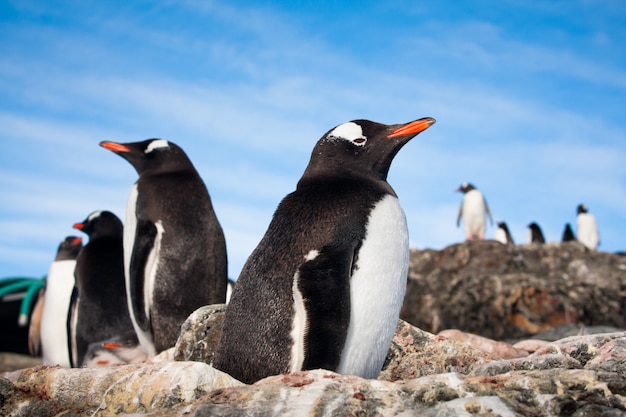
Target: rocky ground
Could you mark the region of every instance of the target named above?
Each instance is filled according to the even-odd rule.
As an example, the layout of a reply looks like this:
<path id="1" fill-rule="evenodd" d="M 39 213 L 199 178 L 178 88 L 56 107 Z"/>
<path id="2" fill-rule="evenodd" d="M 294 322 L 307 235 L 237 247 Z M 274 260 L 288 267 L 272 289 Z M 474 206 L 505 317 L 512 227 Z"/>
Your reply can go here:
<path id="1" fill-rule="evenodd" d="M 400 320 L 382 373 L 376 381 L 319 370 L 271 377 L 247 386 L 205 363 L 210 361 L 224 306 L 210 306 L 196 311 L 184 326 L 178 344 L 171 354 L 176 361 L 136 364 L 93 369 L 67 369 L 38 366 L 3 373 L 0 377 L 0 415 L 5 416 L 251 416 L 372 416 L 626 416 L 626 332 L 614 330 L 625 327 L 624 293 L 626 269 L 624 257 L 590 252 L 576 245 L 509 248 L 495 242 L 473 242 L 436 251 L 412 252 L 409 288 Z M 554 318 L 567 311 L 567 320 Z M 561 331 L 577 335 L 562 338 Z M 416 328 L 408 320 L 422 321 Z"/>
<path id="2" fill-rule="evenodd" d="M 575 241 L 560 244 L 504 245 L 494 241 L 478 241 L 450 246 L 440 251 L 429 250 L 411 251 L 409 281 L 402 311 L 401 318 L 421 329 L 436 333 L 444 329 L 457 329 L 499 340 L 512 340 L 529 337 L 558 327 L 573 325 L 579 328 L 593 326 L 608 326 L 614 329 L 626 329 L 626 257 L 602 252 L 591 251 Z"/>

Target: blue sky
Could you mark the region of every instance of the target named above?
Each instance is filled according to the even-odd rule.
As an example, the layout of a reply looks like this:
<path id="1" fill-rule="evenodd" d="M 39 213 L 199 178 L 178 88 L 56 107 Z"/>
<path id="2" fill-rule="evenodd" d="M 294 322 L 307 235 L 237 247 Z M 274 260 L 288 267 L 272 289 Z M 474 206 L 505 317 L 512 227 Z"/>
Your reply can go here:
<path id="1" fill-rule="evenodd" d="M 406 211 L 412 248 L 440 248 L 463 241 L 463 231 L 454 224 L 462 196 L 453 192 L 463 181 L 473 182 L 486 196 L 495 220 L 506 220 L 517 243 L 526 243 L 526 224 L 538 221 L 549 241 L 559 241 L 565 222 L 575 223 L 575 207 L 583 201 L 599 221 L 602 251 L 626 250 L 626 7 L 626 3 L 615 1 L 396 1 L 374 2 L 266 1 L 261 4 L 239 1 L 19 1 L 4 1 L 0 6 L 0 202 L 0 276 L 45 276 L 58 244 L 67 235 L 80 233 L 70 227 L 94 210 L 109 209 L 123 218 L 126 198 L 137 174 L 128 163 L 97 145 L 102 140 L 129 142 L 158 136 L 179 144 L 188 154 L 206 183 L 225 233 L 229 252 L 229 275 L 236 278 L 245 260 L 261 238 L 279 201 L 295 187 L 317 139 L 330 128 L 350 120 L 364 118 L 384 123 L 403 123 L 428 115 L 438 122 L 403 148 L 392 165 L 389 179 Z M 494 227 L 487 228 L 487 237 L 493 237 Z"/>

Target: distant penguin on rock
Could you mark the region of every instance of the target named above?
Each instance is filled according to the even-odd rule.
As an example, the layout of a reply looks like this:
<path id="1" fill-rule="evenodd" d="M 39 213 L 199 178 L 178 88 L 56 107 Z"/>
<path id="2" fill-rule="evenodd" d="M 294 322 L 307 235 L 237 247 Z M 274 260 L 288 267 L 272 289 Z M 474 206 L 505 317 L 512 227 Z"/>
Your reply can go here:
<path id="1" fill-rule="evenodd" d="M 308 165 L 293 192 L 285 197 L 279 205 L 266 233 L 243 267 L 226 310 L 222 331 L 213 362 L 215 367 L 246 383 L 250 383 L 271 375 L 320 368 L 367 378 L 376 378 L 380 372 L 396 327 L 406 287 L 409 249 L 406 219 L 395 192 L 386 180 L 394 156 L 412 138 L 433 124 L 435 119 L 425 118 L 405 124 L 387 125 L 365 120 L 357 120 L 339 125 L 323 135 L 314 148 Z"/>
<path id="2" fill-rule="evenodd" d="M 476 240 L 483 240 L 485 234 L 486 222 L 485 218 L 488 216 L 491 224 L 493 225 L 493 221 L 490 210 L 483 195 L 475 186 L 470 183 L 464 182 L 456 191 L 464 194 L 457 218 L 457 228 L 460 224 L 462 218 L 463 220 L 463 227 L 467 241 Z"/>
<path id="3" fill-rule="evenodd" d="M 207 188 L 189 158 L 178 145 L 162 139 L 150 139 L 141 142 L 125 143 L 101 142 L 101 146 L 126 159 L 137 171 L 139 178 L 132 188 L 127 203 L 124 236 L 124 258 L 126 283 L 130 313 L 139 341 L 151 357 L 175 345 L 182 324 L 193 311 L 204 305 L 224 303 L 226 299 L 227 281 L 227 258 L 224 234 L 215 214 Z"/>
<path id="4" fill-rule="evenodd" d="M 561 241 L 564 242 L 573 241 L 577 240 L 572 229 L 570 223 L 566 223 L 565 227 L 563 232 Z"/>
<path id="5" fill-rule="evenodd" d="M 68 236 L 59 246 L 55 260 L 51 265 L 48 272 L 43 300 L 42 313 L 39 332 L 35 331 L 31 334 L 37 333 L 42 356 L 42 364 L 47 365 L 59 365 L 67 368 L 71 366 L 70 362 L 69 339 L 67 325 L 70 311 L 71 297 L 75 283 L 74 272 L 77 258 L 82 247 L 82 238 L 74 236 Z M 38 343 L 30 341 L 34 345 Z"/>
<path id="6" fill-rule="evenodd" d="M 499 222 L 498 221 L 494 239 L 504 244 L 515 245 L 506 222 Z"/>
<path id="7" fill-rule="evenodd" d="M 77 259 L 75 273 L 77 299 L 70 325 L 72 337 L 72 367 L 81 367 L 90 344 L 134 331 L 127 306 L 123 260 L 123 225 L 119 218 L 111 211 L 94 211 L 82 222 L 74 224 L 74 228 L 83 232 L 89 236 L 89 241 L 81 251 Z"/>
<path id="8" fill-rule="evenodd" d="M 596 250 L 600 242 L 600 239 L 597 225 L 595 217 L 592 214 L 588 213 L 588 208 L 583 204 L 579 204 L 577 207 L 577 240 L 591 250 Z"/>
<path id="9" fill-rule="evenodd" d="M 545 239 L 542 231 L 540 227 L 536 222 L 533 222 L 528 225 L 528 242 L 531 243 L 538 243 L 542 244 L 545 243 Z"/>

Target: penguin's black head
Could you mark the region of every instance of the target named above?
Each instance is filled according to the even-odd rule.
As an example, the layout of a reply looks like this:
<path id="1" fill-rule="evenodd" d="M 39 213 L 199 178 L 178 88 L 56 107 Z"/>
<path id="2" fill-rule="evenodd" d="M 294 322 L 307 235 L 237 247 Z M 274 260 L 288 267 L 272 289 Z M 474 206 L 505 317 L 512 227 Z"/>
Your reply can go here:
<path id="1" fill-rule="evenodd" d="M 116 215 L 109 211 L 95 211 L 88 216 L 84 221 L 73 225 L 73 228 L 81 231 L 88 235 L 91 239 L 103 236 L 108 236 L 121 237 L 123 232 L 123 226 L 121 220 Z"/>
<path id="2" fill-rule="evenodd" d="M 82 240 L 80 237 L 72 236 L 67 236 L 61 244 L 59 245 L 55 259 L 55 261 L 76 259 L 82 247 Z"/>
<path id="3" fill-rule="evenodd" d="M 586 213 L 588 212 L 588 208 L 583 204 L 579 204 L 577 207 L 577 214 Z"/>
<path id="4" fill-rule="evenodd" d="M 149 139 L 141 142 L 121 143 L 101 141 L 100 146 L 113 152 L 124 158 L 135 168 L 139 175 L 148 171 L 154 171 L 163 172 L 174 171 L 192 166 L 190 161 L 184 151 L 177 145 L 163 139 Z"/>
<path id="5" fill-rule="evenodd" d="M 460 187 L 455 190 L 457 192 L 461 192 L 465 194 L 466 193 L 472 190 L 476 189 L 476 187 L 472 184 L 467 182 L 463 182 Z"/>
<path id="6" fill-rule="evenodd" d="M 435 119 L 428 117 L 404 124 L 387 125 L 365 120 L 356 120 L 342 124 L 332 129 L 319 139 L 312 153 L 310 161 L 303 176 L 303 180 L 326 175 L 338 175 L 350 173 L 360 176 L 374 177 L 385 181 L 392 161 L 401 148 L 411 139 L 435 123 Z"/>

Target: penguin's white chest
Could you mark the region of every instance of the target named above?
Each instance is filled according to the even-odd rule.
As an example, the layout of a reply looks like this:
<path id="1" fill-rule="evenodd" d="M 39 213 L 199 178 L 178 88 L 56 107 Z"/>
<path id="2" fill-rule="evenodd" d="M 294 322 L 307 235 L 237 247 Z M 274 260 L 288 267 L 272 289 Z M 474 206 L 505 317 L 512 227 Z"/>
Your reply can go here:
<path id="1" fill-rule="evenodd" d="M 406 288 L 409 258 L 409 242 L 406 218 L 397 198 L 389 195 L 378 202 L 370 214 L 366 228 L 366 234 L 356 261 L 356 267 L 350 281 L 350 292 L 351 312 L 348 332 L 340 363 L 337 372 L 344 374 L 356 375 L 368 378 L 376 378 L 380 372 L 398 322 L 399 314 Z"/>
<path id="2" fill-rule="evenodd" d="M 74 279 L 75 260 L 54 261 L 49 268 L 44 305 L 42 313 L 41 328 L 42 362 L 47 365 L 60 365 L 64 367 L 70 367 L 69 357 L 67 327 L 67 320 L 70 306 L 70 302 L 75 280 Z"/>
<path id="3" fill-rule="evenodd" d="M 464 228 L 465 233 L 469 235 L 479 233 L 484 233 L 485 225 L 485 216 L 486 210 L 483 195 L 477 190 L 472 190 L 464 194 L 462 211 Z"/>
<path id="4" fill-rule="evenodd" d="M 138 324 L 134 311 L 133 304 L 133 298 L 130 292 L 132 276 L 131 278 L 130 265 L 134 250 L 137 225 L 136 209 L 138 194 L 137 184 L 134 184 L 130 192 L 127 202 L 123 240 L 125 278 L 128 308 L 132 323 L 141 346 L 146 350 L 151 357 L 156 355 L 153 339 L 151 332 L 143 330 Z M 150 251 L 144 269 L 144 283 L 143 294 L 145 313 L 146 317 L 150 317 L 150 312 L 157 270 L 162 237 L 164 231 L 161 222 L 157 222 L 155 226 L 157 230 L 157 234 L 153 246 Z"/>
<path id="5" fill-rule="evenodd" d="M 580 213 L 577 217 L 577 239 L 587 247 L 594 250 L 596 249 L 599 243 L 599 235 L 595 219 L 592 215 L 585 213 Z"/>
<path id="6" fill-rule="evenodd" d="M 506 234 L 503 229 L 499 228 L 497 228 L 495 232 L 494 239 L 495 240 L 504 244 L 508 244 L 508 240 Z"/>

